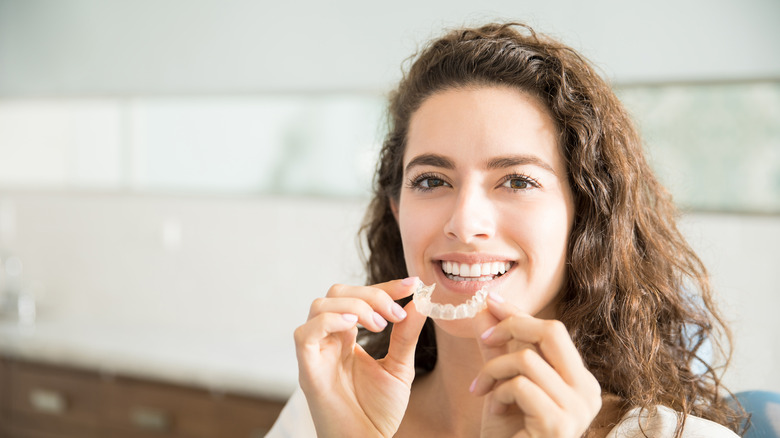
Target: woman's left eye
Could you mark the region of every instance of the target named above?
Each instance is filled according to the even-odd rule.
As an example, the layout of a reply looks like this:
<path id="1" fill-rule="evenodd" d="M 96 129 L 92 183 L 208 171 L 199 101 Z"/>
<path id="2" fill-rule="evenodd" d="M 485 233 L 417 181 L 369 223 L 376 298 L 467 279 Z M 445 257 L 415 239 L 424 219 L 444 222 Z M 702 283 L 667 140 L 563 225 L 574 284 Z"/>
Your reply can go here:
<path id="1" fill-rule="evenodd" d="M 508 177 L 502 185 L 513 190 L 525 190 L 539 187 L 538 183 L 530 177 L 517 175 L 513 175 Z"/>

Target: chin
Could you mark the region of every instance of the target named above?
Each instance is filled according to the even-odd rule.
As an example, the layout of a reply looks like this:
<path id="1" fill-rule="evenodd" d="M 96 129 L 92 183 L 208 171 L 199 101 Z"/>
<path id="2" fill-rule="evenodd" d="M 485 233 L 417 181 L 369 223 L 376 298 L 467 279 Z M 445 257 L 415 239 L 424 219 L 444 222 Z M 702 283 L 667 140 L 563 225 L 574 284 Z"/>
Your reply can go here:
<path id="1" fill-rule="evenodd" d="M 445 320 L 433 319 L 434 323 L 438 331 L 440 331 L 444 334 L 458 338 L 469 339 L 476 339 L 479 334 L 476 318 L 468 318 L 470 319 L 450 320 Z"/>

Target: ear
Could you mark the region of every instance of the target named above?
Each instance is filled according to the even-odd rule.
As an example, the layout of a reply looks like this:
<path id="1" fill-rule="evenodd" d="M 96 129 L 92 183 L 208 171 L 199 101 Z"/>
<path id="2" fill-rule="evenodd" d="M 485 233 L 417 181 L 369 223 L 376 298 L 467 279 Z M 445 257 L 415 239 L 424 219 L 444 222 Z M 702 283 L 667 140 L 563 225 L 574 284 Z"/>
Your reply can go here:
<path id="1" fill-rule="evenodd" d="M 396 221 L 396 223 L 399 223 L 398 207 L 397 200 L 396 200 L 392 198 L 389 201 L 390 207 L 394 217 Z"/>

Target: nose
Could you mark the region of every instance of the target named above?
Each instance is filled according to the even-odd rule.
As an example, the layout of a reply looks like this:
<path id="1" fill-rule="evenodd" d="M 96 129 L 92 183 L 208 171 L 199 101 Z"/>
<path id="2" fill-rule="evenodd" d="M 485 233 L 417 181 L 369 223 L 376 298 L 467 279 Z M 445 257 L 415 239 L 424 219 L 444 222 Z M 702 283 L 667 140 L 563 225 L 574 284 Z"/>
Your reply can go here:
<path id="1" fill-rule="evenodd" d="M 472 243 L 476 241 L 488 239 L 494 236 L 496 228 L 496 216 L 495 207 L 488 197 L 480 187 L 463 187 L 458 193 L 454 200 L 450 217 L 444 227 L 444 231 L 448 238 L 460 240 L 465 243 Z"/>

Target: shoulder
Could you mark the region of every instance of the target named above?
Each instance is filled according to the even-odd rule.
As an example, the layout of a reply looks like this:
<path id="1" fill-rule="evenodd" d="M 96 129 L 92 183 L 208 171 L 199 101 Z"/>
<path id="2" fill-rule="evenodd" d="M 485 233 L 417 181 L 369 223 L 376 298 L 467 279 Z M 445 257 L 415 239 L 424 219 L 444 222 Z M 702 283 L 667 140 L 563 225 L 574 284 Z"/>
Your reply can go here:
<path id="1" fill-rule="evenodd" d="M 316 436 L 316 431 L 311 416 L 305 396 L 299 387 L 293 394 L 285 405 L 279 416 L 271 429 L 266 436 L 266 438 L 287 438 L 310 437 Z"/>
<path id="2" fill-rule="evenodd" d="M 680 413 L 664 406 L 658 405 L 654 412 L 635 408 L 626 413 L 615 428 L 610 431 L 606 438 L 629 438 L 646 436 L 651 438 L 674 437 L 680 417 Z M 724 426 L 704 418 L 688 415 L 685 420 L 685 424 L 682 435 L 683 438 L 734 438 L 739 436 Z"/>

